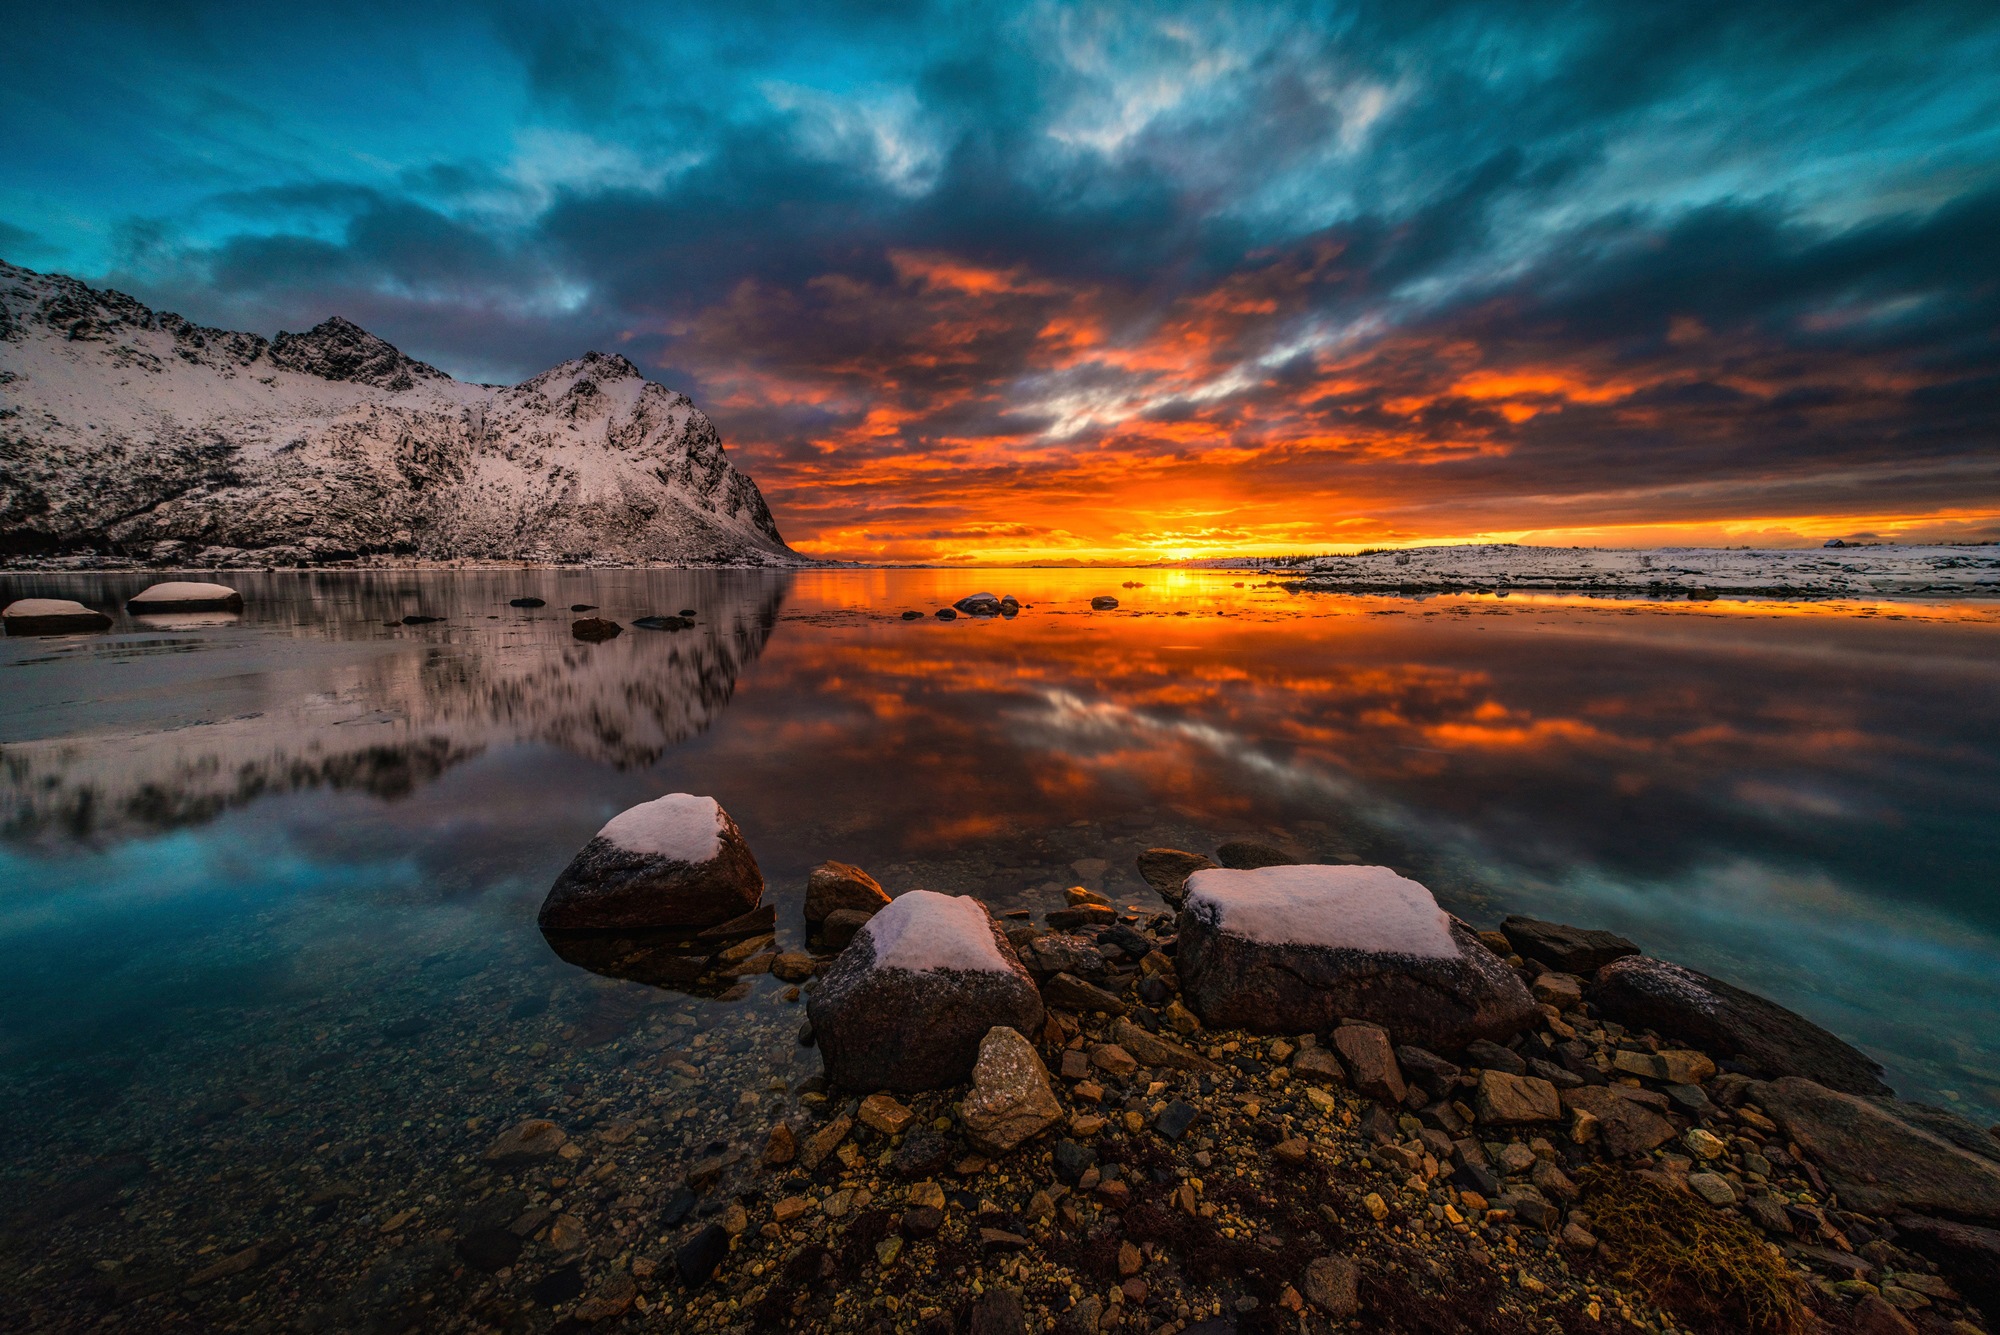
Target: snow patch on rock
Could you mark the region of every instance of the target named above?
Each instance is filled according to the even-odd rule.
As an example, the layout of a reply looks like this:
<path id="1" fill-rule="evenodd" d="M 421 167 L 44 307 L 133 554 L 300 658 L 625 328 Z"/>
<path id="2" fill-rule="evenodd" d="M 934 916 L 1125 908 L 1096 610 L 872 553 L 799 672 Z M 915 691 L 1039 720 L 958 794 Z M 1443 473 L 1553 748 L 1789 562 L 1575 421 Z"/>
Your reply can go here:
<path id="1" fill-rule="evenodd" d="M 95 614 L 94 610 L 80 603 L 69 600 L 41 598 L 26 598 L 10 603 L 0 612 L 0 616 L 8 619 L 65 616 L 83 616 Z"/>
<path id="2" fill-rule="evenodd" d="M 724 813 L 713 797 L 676 793 L 631 808 L 617 815 L 599 831 L 597 837 L 631 852 L 661 856 L 680 863 L 701 864 L 713 860 L 719 853 Z"/>
<path id="3" fill-rule="evenodd" d="M 1239 870 L 1216 868 L 1197 871 L 1188 878 L 1186 909 L 1222 931 L 1264 944 L 1313 946 L 1427 958 L 1454 958 L 1462 953 L 1450 934 L 1449 919 L 1427 888 L 1384 867 L 1306 864 Z"/>
<path id="4" fill-rule="evenodd" d="M 148 603 L 176 603 L 223 600 L 237 595 L 237 591 L 225 585 L 207 582 L 177 581 L 152 585 L 129 600 L 129 605 L 142 605 Z"/>
<path id="5" fill-rule="evenodd" d="M 914 972 L 948 969 L 1006 973 L 1012 971 L 995 944 L 990 917 L 982 904 L 973 898 L 952 896 L 918 889 L 895 898 L 860 929 L 873 941 L 876 968 L 896 968 Z"/>

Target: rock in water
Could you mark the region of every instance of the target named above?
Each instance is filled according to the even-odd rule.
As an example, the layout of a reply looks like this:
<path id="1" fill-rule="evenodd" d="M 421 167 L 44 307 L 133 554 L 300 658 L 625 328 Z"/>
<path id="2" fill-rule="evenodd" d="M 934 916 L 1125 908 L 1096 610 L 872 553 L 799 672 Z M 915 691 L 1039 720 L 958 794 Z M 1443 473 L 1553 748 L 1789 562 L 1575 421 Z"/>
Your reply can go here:
<path id="1" fill-rule="evenodd" d="M 763 877 L 740 831 L 712 797 L 672 794 L 626 810 L 603 827 L 559 876 L 540 909 L 539 924 L 545 930 L 644 928 L 703 928 L 733 919 L 755 907 L 764 889 Z"/>
<path id="2" fill-rule="evenodd" d="M 241 611 L 244 603 L 239 592 L 225 585 L 202 582 L 168 582 L 151 586 L 127 601 L 127 610 L 135 614 L 206 611 Z"/>
<path id="3" fill-rule="evenodd" d="M 1639 948 L 1628 940 L 1606 931 L 1579 928 L 1513 915 L 1503 920 L 1500 930 L 1517 953 L 1564 973 L 1588 977 L 1615 960 L 1640 953 Z"/>
<path id="4" fill-rule="evenodd" d="M 1198 870 L 1188 879 L 1189 897 L 1181 916 L 1177 965 L 1188 1004 L 1210 1026 L 1286 1034 L 1323 1031 L 1345 1017 L 1384 1025 L 1398 1041 L 1453 1051 L 1478 1038 L 1503 1040 L 1524 1028 L 1539 1012 L 1524 983 L 1464 925 L 1440 909 L 1428 889 L 1385 868 L 1305 864 L 1245 870 Z"/>
<path id="5" fill-rule="evenodd" d="M 1090 604 L 1092 610 L 1115 610 L 1119 605 L 1119 601 L 1115 596 L 1101 595 L 1092 598 Z"/>
<path id="6" fill-rule="evenodd" d="M 545 606 L 545 600 L 537 597 L 528 596 L 511 599 L 509 605 L 516 608 L 536 608 Z"/>
<path id="7" fill-rule="evenodd" d="M 105 630 L 112 625 L 111 617 L 71 600 L 31 598 L 18 600 L 0 611 L 0 620 L 4 620 L 6 634 L 18 636 L 61 634 Z"/>
<path id="8" fill-rule="evenodd" d="M 601 643 L 615 638 L 622 633 L 622 628 L 618 623 L 606 619 L 593 617 L 580 619 L 573 622 L 571 629 L 575 639 L 589 643 Z"/>
<path id="9" fill-rule="evenodd" d="M 1668 1038 L 1687 1042 L 1717 1057 L 1734 1058 L 1767 1078 L 1798 1076 L 1844 1092 L 1869 1095 L 1890 1093 L 1879 1064 L 1832 1034 L 1782 1006 L 1685 967 L 1642 956 L 1628 956 L 1600 968 L 1587 997 L 1608 1018 L 1633 1029 L 1649 1028 Z"/>
<path id="10" fill-rule="evenodd" d="M 1751 1086 L 1751 1096 L 1790 1138 L 1814 1158 L 1845 1209 L 1873 1215 L 1907 1212 L 1980 1220 L 2000 1220 L 2000 1143 L 1984 1130 L 1949 1113 L 1884 1098 L 1867 1098 L 1831 1090 L 1806 1078 L 1788 1077 Z"/>
<path id="11" fill-rule="evenodd" d="M 857 866 L 830 860 L 814 868 L 808 876 L 804 915 L 809 930 L 817 928 L 833 913 L 844 910 L 860 911 L 871 915 L 887 905 L 890 899 L 873 877 Z"/>
<path id="12" fill-rule="evenodd" d="M 1137 856 L 1137 867 L 1142 877 L 1164 900 L 1177 909 L 1185 902 L 1187 878 L 1197 871 L 1216 867 L 1217 863 L 1204 856 L 1173 849 L 1156 848 L 1147 850 Z"/>
<path id="13" fill-rule="evenodd" d="M 848 1089 L 910 1093 L 960 1083 L 970 1075 L 986 1032 L 999 1025 L 1025 1033 L 1038 1033 L 1045 1014 L 1041 997 L 997 923 L 977 900 L 914 890 L 895 899 L 863 925 L 811 995 L 808 1010 L 830 1081 Z"/>
<path id="14" fill-rule="evenodd" d="M 995 616 L 1001 613 L 1001 600 L 995 595 L 989 592 L 979 592 L 958 600 L 953 605 L 958 612 L 974 616 Z"/>
<path id="15" fill-rule="evenodd" d="M 1032 1044 L 1016 1030 L 1001 1025 L 990 1029 L 981 1042 L 972 1077 L 972 1088 L 962 1104 L 962 1118 L 973 1147 L 990 1156 L 1005 1153 L 1062 1121 L 1064 1112 L 1053 1091 L 1048 1073 Z"/>
<path id="16" fill-rule="evenodd" d="M 1279 849 L 1252 841 L 1228 841 L 1218 847 L 1217 853 L 1220 864 L 1226 868 L 1244 870 L 1296 864 L 1298 860 Z"/>

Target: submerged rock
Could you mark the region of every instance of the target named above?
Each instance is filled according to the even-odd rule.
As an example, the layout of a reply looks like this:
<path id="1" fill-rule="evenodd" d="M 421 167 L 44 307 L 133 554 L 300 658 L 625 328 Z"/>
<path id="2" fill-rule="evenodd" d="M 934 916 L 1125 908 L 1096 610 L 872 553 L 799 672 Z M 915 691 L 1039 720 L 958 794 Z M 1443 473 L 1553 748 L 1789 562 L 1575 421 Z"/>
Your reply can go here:
<path id="1" fill-rule="evenodd" d="M 982 1039 L 972 1077 L 972 1088 L 962 1104 L 961 1115 L 973 1147 L 989 1155 L 1004 1154 L 1061 1122 L 1065 1114 L 1052 1089 L 1047 1070 L 1032 1044 L 1015 1029 L 996 1025 Z"/>
<path id="2" fill-rule="evenodd" d="M 1000 1025 L 1025 1033 L 1038 1033 L 1045 1014 L 1041 997 L 997 923 L 978 900 L 914 890 L 899 897 L 865 923 L 812 992 L 807 1010 L 831 1081 L 845 1088 L 912 1093 L 962 1082 L 970 1075 L 987 1032 Z"/>
<path id="3" fill-rule="evenodd" d="M 1093 610 L 1115 610 L 1119 605 L 1119 600 L 1115 597 L 1107 595 L 1102 595 L 1091 598 L 1090 605 Z"/>
<path id="4" fill-rule="evenodd" d="M 601 643 L 615 638 L 622 633 L 622 628 L 618 623 L 602 618 L 590 617 L 574 621 L 571 628 L 573 637 L 587 643 Z"/>
<path id="5" fill-rule="evenodd" d="M 1516 953 L 1566 974 L 1588 977 L 1616 959 L 1641 953 L 1637 945 L 1610 932 L 1574 927 L 1512 914 L 1501 923 L 1500 930 Z"/>
<path id="6" fill-rule="evenodd" d="M 1845 1208 L 1868 1214 L 1910 1212 L 1979 1220 L 2000 1220 L 2000 1142 L 1984 1129 L 1944 1111 L 1884 1098 L 1868 1098 L 1832 1090 L 1807 1078 L 1789 1077 L 1751 1086 L 1751 1096 L 1791 1139 L 1813 1156 Z"/>
<path id="7" fill-rule="evenodd" d="M 1733 1058 L 1767 1078 L 1798 1076 L 1850 1094 L 1889 1094 L 1880 1064 L 1816 1024 L 1777 1004 L 1691 969 L 1643 956 L 1627 956 L 1601 968 L 1588 996 L 1606 1017 L 1633 1029 L 1649 1028 L 1664 1036 L 1690 1042 L 1718 1057 Z"/>
<path id="8" fill-rule="evenodd" d="M 72 600 L 30 598 L 15 601 L 0 612 L 0 620 L 4 620 L 5 634 L 19 636 L 61 634 L 105 630 L 112 625 L 111 617 Z"/>
<path id="9" fill-rule="evenodd" d="M 521 597 L 510 600 L 509 605 L 516 608 L 538 608 L 546 605 L 544 600 L 538 597 Z"/>
<path id="10" fill-rule="evenodd" d="M 167 582 L 151 586 L 127 602 L 127 610 L 135 614 L 204 611 L 242 611 L 243 600 L 239 592 L 226 585 L 204 582 Z"/>
<path id="11" fill-rule="evenodd" d="M 693 628 L 694 622 L 690 619 L 676 615 L 649 615 L 635 619 L 633 625 L 637 628 L 652 630 L 679 631 Z"/>
<path id="12" fill-rule="evenodd" d="M 1440 909 L 1428 889 L 1383 867 L 1295 865 L 1246 870 L 1208 869 L 1189 877 L 1189 898 L 1181 916 L 1177 965 L 1185 997 L 1207 1026 L 1286 1034 L 1322 1031 L 1345 1018 L 1381 1024 L 1400 1041 L 1451 1052 L 1478 1038 L 1505 1040 L 1540 1014 L 1524 983 L 1463 924 Z"/>
<path id="13" fill-rule="evenodd" d="M 703 928 L 733 919 L 755 908 L 764 888 L 763 877 L 740 831 L 712 797 L 672 794 L 627 810 L 605 825 L 558 877 L 541 908 L 539 923 L 545 930 L 646 928 Z"/>
<path id="14" fill-rule="evenodd" d="M 1204 856 L 1175 849 L 1153 848 L 1137 856 L 1137 867 L 1142 878 L 1165 900 L 1178 910 L 1186 900 L 1186 879 L 1195 872 L 1216 867 L 1217 863 Z"/>

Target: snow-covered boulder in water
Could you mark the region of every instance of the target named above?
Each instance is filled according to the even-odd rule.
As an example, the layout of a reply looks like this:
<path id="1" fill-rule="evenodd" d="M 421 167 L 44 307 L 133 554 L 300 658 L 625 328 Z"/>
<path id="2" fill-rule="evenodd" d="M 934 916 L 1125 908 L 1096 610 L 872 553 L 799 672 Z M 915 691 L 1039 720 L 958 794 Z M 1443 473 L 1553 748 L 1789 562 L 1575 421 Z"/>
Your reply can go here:
<path id="1" fill-rule="evenodd" d="M 10 603 L 0 614 L 7 635 L 45 635 L 95 631 L 109 628 L 112 623 L 110 616 L 71 600 L 30 598 Z"/>
<path id="2" fill-rule="evenodd" d="M 1024 1034 L 1039 1033 L 1045 1016 L 1041 997 L 998 924 L 979 900 L 918 890 L 899 896 L 862 926 L 810 997 L 809 1015 L 830 1081 L 849 1090 L 912 1093 L 962 1082 L 969 1078 L 988 1030 L 1001 1025 Z"/>
<path id="3" fill-rule="evenodd" d="M 225 585 L 206 582 L 168 582 L 150 586 L 127 602 L 127 610 L 135 614 L 168 613 L 206 611 L 242 611 L 243 599 L 238 591 Z"/>
<path id="4" fill-rule="evenodd" d="M 756 907 L 764 888 L 762 873 L 736 825 L 712 797 L 674 793 L 627 810 L 606 824 L 569 864 L 548 892 L 538 922 L 546 930 L 660 928 L 700 929 L 728 921 Z"/>
<path id="5" fill-rule="evenodd" d="M 1427 888 L 1384 867 L 1289 865 L 1246 870 L 1214 869 L 1193 872 L 1180 922 L 1177 964 L 1188 1004 L 1210 1026 L 1289 1034 L 1326 1030 L 1344 1018 L 1383 1025 L 1398 1042 L 1453 1051 L 1478 1038 L 1502 1041 L 1527 1026 L 1537 1008 L 1522 981 L 1460 922 L 1443 911 Z"/>

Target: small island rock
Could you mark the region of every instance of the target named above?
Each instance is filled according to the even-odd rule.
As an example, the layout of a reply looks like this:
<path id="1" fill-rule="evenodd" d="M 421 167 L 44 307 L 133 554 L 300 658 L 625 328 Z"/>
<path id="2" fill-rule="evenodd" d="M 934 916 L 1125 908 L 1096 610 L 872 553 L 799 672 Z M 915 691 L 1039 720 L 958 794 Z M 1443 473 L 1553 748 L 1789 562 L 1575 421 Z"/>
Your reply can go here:
<path id="1" fill-rule="evenodd" d="M 128 611 L 137 614 L 206 611 L 242 611 L 244 601 L 238 591 L 226 585 L 204 582 L 167 582 L 151 586 L 126 602 Z"/>
<path id="2" fill-rule="evenodd" d="M 702 928 L 728 921 L 754 909 L 764 890 L 763 876 L 738 828 L 712 797 L 671 794 L 626 810 L 603 827 L 576 856 L 553 885 L 540 911 L 539 924 L 545 930 L 641 928 Z"/>
<path id="3" fill-rule="evenodd" d="M 15 601 L 0 611 L 0 620 L 4 620 L 5 634 L 18 636 L 64 634 L 108 629 L 113 623 L 109 616 L 72 600 L 29 598 Z"/>

